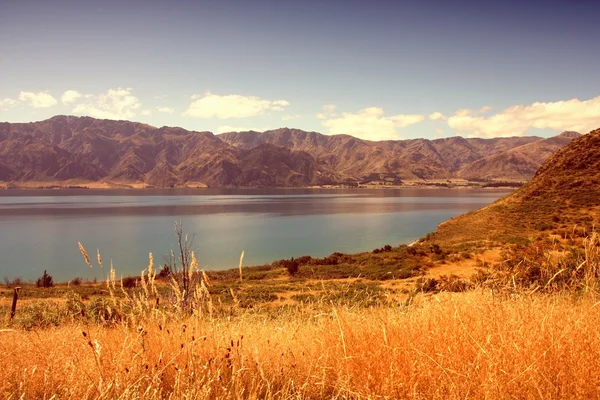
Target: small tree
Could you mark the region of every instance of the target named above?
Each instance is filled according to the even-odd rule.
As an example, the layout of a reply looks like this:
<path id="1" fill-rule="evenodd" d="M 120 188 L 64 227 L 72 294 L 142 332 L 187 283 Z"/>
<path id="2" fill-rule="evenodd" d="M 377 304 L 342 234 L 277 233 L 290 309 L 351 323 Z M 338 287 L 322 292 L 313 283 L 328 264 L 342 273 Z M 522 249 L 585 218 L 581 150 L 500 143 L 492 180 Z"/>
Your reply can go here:
<path id="1" fill-rule="evenodd" d="M 159 273 L 157 276 L 160 279 L 167 279 L 171 276 L 171 272 L 170 268 L 168 264 L 164 264 Z"/>
<path id="2" fill-rule="evenodd" d="M 195 287 L 199 282 L 197 273 L 199 269 L 192 250 L 195 235 L 188 236 L 184 231 L 183 221 L 175 221 L 174 226 L 178 248 L 176 252 L 171 251 L 165 258 L 165 263 L 161 272 L 164 271 L 177 283 L 178 287 L 182 294 L 183 298 L 183 306 L 186 307 L 189 305 L 189 299 L 193 292 Z"/>
<path id="3" fill-rule="evenodd" d="M 38 287 L 49 288 L 53 286 L 54 285 L 52 276 L 48 274 L 46 270 L 45 269 L 43 275 L 36 280 L 36 286 Z"/>
<path id="4" fill-rule="evenodd" d="M 298 272 L 299 268 L 299 262 L 293 258 L 289 259 L 291 260 L 282 260 L 282 264 L 287 270 L 290 275 L 293 276 Z"/>

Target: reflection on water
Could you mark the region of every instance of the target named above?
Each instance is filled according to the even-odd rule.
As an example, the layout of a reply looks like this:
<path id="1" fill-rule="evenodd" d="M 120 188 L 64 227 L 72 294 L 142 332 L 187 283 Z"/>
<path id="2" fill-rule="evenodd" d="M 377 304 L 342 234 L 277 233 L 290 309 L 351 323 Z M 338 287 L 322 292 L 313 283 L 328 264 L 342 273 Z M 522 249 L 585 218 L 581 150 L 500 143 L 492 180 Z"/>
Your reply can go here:
<path id="1" fill-rule="evenodd" d="M 0 276 L 34 278 L 46 269 L 57 279 L 69 279 L 75 276 L 102 276 L 102 271 L 87 271 L 76 246 L 80 240 L 90 252 L 100 248 L 104 259 L 113 259 L 119 272 L 125 274 L 136 274 L 145 267 L 148 252 L 153 252 L 157 260 L 174 245 L 173 220 L 183 220 L 186 231 L 196 234 L 195 246 L 203 268 L 218 269 L 234 267 L 241 251 L 246 250 L 246 264 L 261 264 L 280 258 L 304 255 L 323 256 L 336 251 L 347 252 L 364 251 L 387 244 L 396 244 L 409 242 L 435 229 L 437 224 L 451 217 L 488 204 L 507 192 L 478 190 L 418 189 L 374 190 L 246 189 L 187 189 L 183 190 L 14 190 L 0 191 Z"/>

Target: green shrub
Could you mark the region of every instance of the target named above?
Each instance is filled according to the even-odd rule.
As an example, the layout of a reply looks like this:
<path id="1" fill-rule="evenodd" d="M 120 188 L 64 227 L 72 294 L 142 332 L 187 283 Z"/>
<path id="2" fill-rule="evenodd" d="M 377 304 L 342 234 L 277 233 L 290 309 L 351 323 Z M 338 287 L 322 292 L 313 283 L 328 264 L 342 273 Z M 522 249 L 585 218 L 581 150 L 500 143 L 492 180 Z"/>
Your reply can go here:
<path id="1" fill-rule="evenodd" d="M 24 329 L 28 330 L 40 328 L 48 328 L 54 326 L 59 326 L 65 317 L 64 309 L 62 311 L 60 305 L 55 302 L 48 300 L 38 300 L 20 309 L 17 313 L 16 322 L 21 325 Z"/>
<path id="2" fill-rule="evenodd" d="M 439 282 L 437 279 L 433 278 L 429 278 L 421 277 L 421 278 L 417 280 L 415 288 L 416 291 L 426 293 L 435 292 L 439 291 L 438 286 Z"/>
<path id="3" fill-rule="evenodd" d="M 86 307 L 82 300 L 80 295 L 72 291 L 67 291 L 64 296 L 65 300 L 64 306 L 65 312 L 69 317 L 74 318 L 81 318 L 85 317 L 85 313 Z"/>
<path id="4" fill-rule="evenodd" d="M 87 315 L 95 321 L 99 323 L 114 322 L 118 321 L 122 319 L 121 310 L 114 306 L 116 305 L 107 299 L 102 297 L 97 297 L 91 300 L 86 308 Z"/>
<path id="5" fill-rule="evenodd" d="M 138 279 L 135 277 L 126 277 L 122 279 L 122 280 L 123 287 L 126 288 L 131 289 L 136 287 Z"/>
<path id="6" fill-rule="evenodd" d="M 80 286 L 82 283 L 82 279 L 79 277 L 77 277 L 70 281 L 70 284 L 76 286 Z"/>
<path id="7" fill-rule="evenodd" d="M 440 291 L 451 292 L 464 292 L 469 290 L 474 287 L 473 283 L 460 277 L 456 275 L 451 275 L 449 276 L 443 275 L 439 277 L 438 287 Z"/>
<path id="8" fill-rule="evenodd" d="M 53 286 L 54 286 L 53 278 L 52 276 L 48 274 L 46 270 L 45 269 L 43 275 L 36 280 L 36 286 L 38 287 L 49 288 Z"/>

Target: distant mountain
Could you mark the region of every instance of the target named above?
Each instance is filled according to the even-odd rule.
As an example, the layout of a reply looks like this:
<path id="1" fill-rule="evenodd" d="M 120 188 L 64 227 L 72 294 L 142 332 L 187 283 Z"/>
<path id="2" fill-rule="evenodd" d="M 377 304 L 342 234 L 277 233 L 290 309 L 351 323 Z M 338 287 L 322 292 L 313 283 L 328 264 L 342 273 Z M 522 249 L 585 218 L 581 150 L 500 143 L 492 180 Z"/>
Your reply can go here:
<path id="1" fill-rule="evenodd" d="M 249 150 L 238 149 L 224 142 L 209 132 L 197 132 L 168 127 L 156 128 L 144 124 L 125 121 L 100 120 L 87 117 L 57 116 L 45 121 L 20 124 L 0 123 L 0 180 L 14 182 L 49 182 L 69 180 L 79 180 L 85 182 L 106 181 L 116 183 L 140 183 L 160 187 L 176 186 L 188 183 L 218 187 L 227 186 L 300 186 L 333 182 L 337 175 L 318 165 L 308 153 L 265 145 Z"/>
<path id="2" fill-rule="evenodd" d="M 600 128 L 583 136 L 570 132 L 565 133 L 549 140 L 560 143 L 567 139 L 577 138 L 550 156 L 527 184 L 509 195 L 482 209 L 465 214 L 442 223 L 430 239 L 441 243 L 452 244 L 485 241 L 504 243 L 527 241 L 541 232 L 553 233 L 560 236 L 562 232 L 573 234 L 577 228 L 590 232 L 600 224 Z M 543 141 L 538 144 L 545 150 L 549 144 Z"/>
<path id="3" fill-rule="evenodd" d="M 573 132 L 566 132 L 553 138 L 545 139 L 537 137 L 519 137 L 484 139 L 455 137 L 433 140 L 421 139 L 377 142 L 362 140 L 346 135 L 337 135 L 331 136 L 293 129 L 284 128 L 261 133 L 257 132 L 234 132 L 217 135 L 225 142 L 242 149 L 250 149 L 265 143 L 296 150 L 305 151 L 314 156 L 318 162 L 324 164 L 348 178 L 359 179 L 367 177 L 373 173 L 395 174 L 401 179 L 441 179 L 454 178 L 500 180 L 526 180 L 532 177 L 539 166 L 554 152 L 580 134 Z"/>
<path id="4" fill-rule="evenodd" d="M 546 139 L 536 141 L 506 150 L 500 151 L 464 166 L 456 173 L 459 177 L 467 179 L 497 179 L 497 178 L 518 180 L 533 176 L 543 162 L 551 156 L 556 151 L 570 143 L 570 141 L 580 136 L 578 132 L 564 132 L 557 136 Z"/>
<path id="5" fill-rule="evenodd" d="M 372 142 L 345 135 L 330 135 L 285 128 L 264 132 L 232 132 L 216 136 L 209 132 L 199 132 L 170 127 L 156 128 L 145 124 L 126 121 L 101 120 L 88 117 L 58 116 L 44 121 L 28 123 L 0 123 L 0 182 L 75 183 L 102 182 L 117 185 L 137 184 L 160 187 L 191 185 L 218 187 L 244 186 L 249 187 L 290 187 L 376 180 L 383 176 L 394 181 L 407 180 L 460 178 L 497 180 L 508 179 L 526 180 L 532 176 L 535 169 L 554 151 L 579 134 L 565 133 L 553 138 L 526 137 L 479 139 L 456 137 L 433 140 L 422 139 Z"/>

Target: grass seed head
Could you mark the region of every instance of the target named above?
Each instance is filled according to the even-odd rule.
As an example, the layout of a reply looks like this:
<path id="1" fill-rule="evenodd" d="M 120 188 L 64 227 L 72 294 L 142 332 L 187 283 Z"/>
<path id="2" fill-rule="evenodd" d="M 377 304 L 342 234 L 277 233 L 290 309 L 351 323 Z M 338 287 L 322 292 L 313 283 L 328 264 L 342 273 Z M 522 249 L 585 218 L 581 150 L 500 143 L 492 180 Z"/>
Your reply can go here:
<path id="1" fill-rule="evenodd" d="M 83 256 L 86 263 L 90 268 L 91 270 L 92 266 L 89 257 L 82 244 L 80 243 L 82 242 L 78 242 L 78 245 L 81 252 Z"/>

